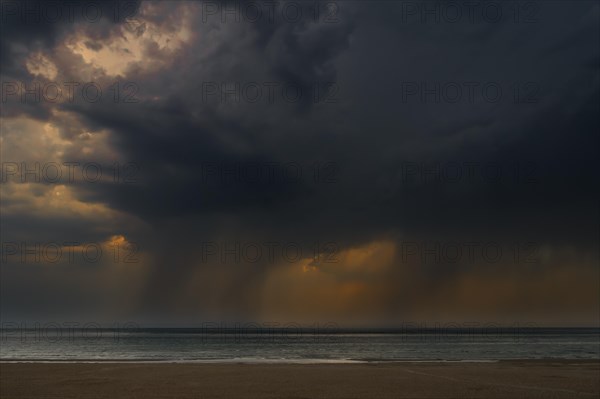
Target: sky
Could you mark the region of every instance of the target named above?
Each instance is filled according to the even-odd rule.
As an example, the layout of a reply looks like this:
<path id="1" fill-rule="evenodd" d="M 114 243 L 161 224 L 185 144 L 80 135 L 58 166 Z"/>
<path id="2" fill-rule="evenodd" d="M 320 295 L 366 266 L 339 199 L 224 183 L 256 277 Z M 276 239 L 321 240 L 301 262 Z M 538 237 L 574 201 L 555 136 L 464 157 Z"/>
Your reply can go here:
<path id="1" fill-rule="evenodd" d="M 131 321 L 146 325 L 191 325 L 219 321 L 334 323 L 341 326 L 393 326 L 416 322 L 528 323 L 538 325 L 596 325 L 600 324 L 599 214 L 600 6 L 596 1 L 470 2 L 392 1 L 146 1 L 2 2 L 0 44 L 1 116 L 1 216 L 0 313 L 3 322 L 91 321 L 101 323 Z"/>

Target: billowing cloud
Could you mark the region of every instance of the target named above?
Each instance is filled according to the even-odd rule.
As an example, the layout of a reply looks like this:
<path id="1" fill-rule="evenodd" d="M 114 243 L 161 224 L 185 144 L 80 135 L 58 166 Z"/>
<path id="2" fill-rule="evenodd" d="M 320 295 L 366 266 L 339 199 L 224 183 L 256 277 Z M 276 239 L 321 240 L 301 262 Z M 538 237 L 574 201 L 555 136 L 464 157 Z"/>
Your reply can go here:
<path id="1" fill-rule="evenodd" d="M 439 9 L 439 19 L 401 2 L 279 2 L 272 17 L 262 2 L 263 17 L 255 20 L 239 2 L 163 2 L 103 2 L 97 19 L 81 12 L 89 2 L 76 3 L 75 17 L 31 22 L 2 2 L 2 209 L 2 241 L 128 243 L 139 246 L 139 259 L 132 268 L 110 267 L 110 258 L 86 270 L 85 262 L 48 268 L 13 258 L 2 265 L 2 312 L 11 317 L 80 317 L 85 311 L 101 319 L 124 317 L 146 321 L 192 322 L 206 318 L 251 318 L 323 319 L 343 323 L 393 324 L 403 319 L 522 318 L 543 322 L 598 322 L 598 194 L 597 177 L 599 77 L 598 4 L 540 3 L 534 12 L 505 4 L 499 18 L 477 11 L 453 21 Z M 501 258 L 491 260 L 482 248 L 502 248 Z M 38 163 L 40 179 L 20 179 Z M 464 253 L 456 260 L 444 250 L 459 246 Z M 49 164 L 60 166 L 60 180 L 42 174 L 55 171 Z M 473 260 L 465 255 L 468 247 L 479 251 Z M 288 258 L 292 246 L 300 255 Z M 130 306 L 119 308 L 117 298 Z"/>

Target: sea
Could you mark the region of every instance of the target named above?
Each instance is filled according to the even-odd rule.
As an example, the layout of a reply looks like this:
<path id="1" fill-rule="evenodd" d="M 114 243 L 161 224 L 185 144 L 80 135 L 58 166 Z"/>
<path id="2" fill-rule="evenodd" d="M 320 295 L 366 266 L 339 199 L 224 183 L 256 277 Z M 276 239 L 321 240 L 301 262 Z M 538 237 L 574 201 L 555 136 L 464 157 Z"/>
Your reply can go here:
<path id="1" fill-rule="evenodd" d="M 206 328 L 57 328 L 11 328 L 0 329 L 0 362 L 106 362 L 249 363 L 352 363 L 417 361 L 428 362 L 491 362 L 507 359 L 600 359 L 600 328 L 467 329 L 463 328 L 427 329 L 322 329 L 318 331 L 299 328 L 222 329 Z"/>

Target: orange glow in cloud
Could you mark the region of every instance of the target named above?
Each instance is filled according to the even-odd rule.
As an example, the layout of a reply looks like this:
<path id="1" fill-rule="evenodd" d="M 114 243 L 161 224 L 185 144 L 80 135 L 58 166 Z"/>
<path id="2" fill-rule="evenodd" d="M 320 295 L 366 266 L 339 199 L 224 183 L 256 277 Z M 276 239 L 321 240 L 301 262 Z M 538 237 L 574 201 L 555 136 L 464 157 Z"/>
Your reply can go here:
<path id="1" fill-rule="evenodd" d="M 344 250 L 335 255 L 336 262 L 314 262 L 311 258 L 298 263 L 279 265 L 270 270 L 262 290 L 262 310 L 265 317 L 270 318 L 288 317 L 292 315 L 299 318 L 308 320 L 312 317 L 325 318 L 347 317 L 356 312 L 364 314 L 375 311 L 382 296 L 377 293 L 385 282 L 387 271 L 392 267 L 395 254 L 395 244 L 387 241 L 377 241 L 360 247 Z"/>

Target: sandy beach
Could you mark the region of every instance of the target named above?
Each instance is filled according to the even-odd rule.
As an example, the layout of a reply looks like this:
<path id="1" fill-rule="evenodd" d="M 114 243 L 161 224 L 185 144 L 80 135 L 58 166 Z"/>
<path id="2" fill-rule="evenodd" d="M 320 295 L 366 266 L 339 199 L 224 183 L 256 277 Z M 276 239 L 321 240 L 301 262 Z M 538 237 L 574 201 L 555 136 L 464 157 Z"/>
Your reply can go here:
<path id="1" fill-rule="evenodd" d="M 0 397 L 8 399 L 80 398 L 84 399 L 145 398 L 243 398 L 247 399 L 270 398 L 541 398 L 597 398 L 600 393 L 600 361 L 561 360 L 560 361 L 502 361 L 495 363 L 410 363 L 330 364 L 297 365 L 291 364 L 202 364 L 76 363 L 64 364 L 4 362 L 0 364 Z"/>

